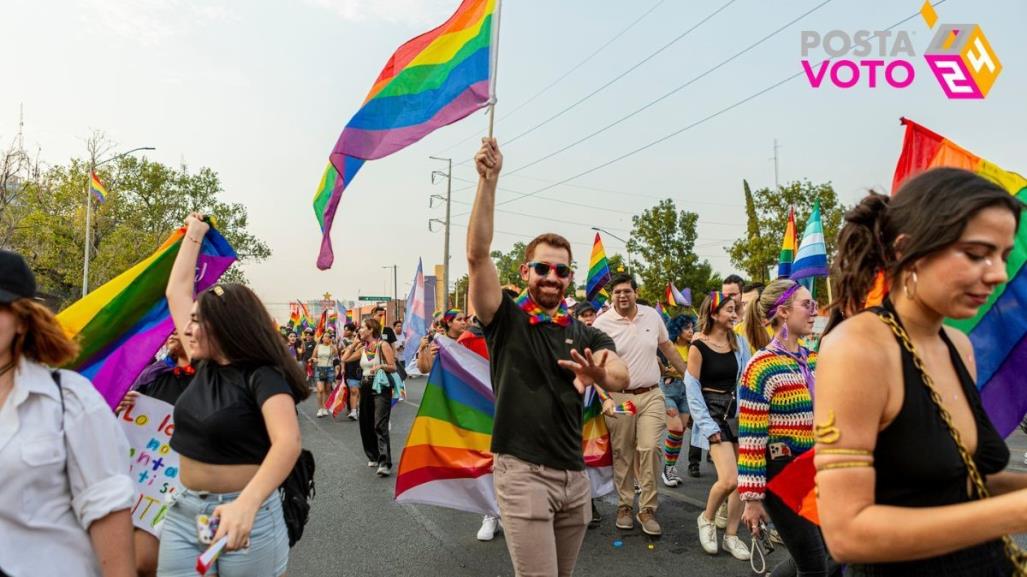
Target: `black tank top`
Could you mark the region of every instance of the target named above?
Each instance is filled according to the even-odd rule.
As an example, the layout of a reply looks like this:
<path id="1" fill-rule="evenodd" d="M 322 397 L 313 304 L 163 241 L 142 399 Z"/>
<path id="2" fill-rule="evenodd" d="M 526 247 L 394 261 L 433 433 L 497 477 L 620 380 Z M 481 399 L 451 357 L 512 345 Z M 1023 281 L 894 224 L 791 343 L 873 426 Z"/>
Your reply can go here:
<path id="1" fill-rule="evenodd" d="M 698 340 L 693 343 L 698 349 L 702 358 L 699 381 L 703 390 L 713 390 L 723 393 L 731 393 L 736 390 L 738 374 L 738 362 L 734 352 L 721 353 L 713 350 L 704 341 Z"/>
<path id="2" fill-rule="evenodd" d="M 875 500 L 877 504 L 917 508 L 958 504 L 973 500 L 968 491 L 968 474 L 955 443 L 926 387 L 910 353 L 900 345 L 903 380 L 903 403 L 894 420 L 878 434 L 874 457 L 876 475 Z M 994 576 L 1011 574 L 1000 541 L 993 541 L 931 559 L 897 563 L 852 565 L 846 575 L 900 576 L 939 575 Z M 977 389 L 957 350 L 943 329 L 939 334 L 949 350 L 950 358 L 976 421 L 978 442 L 973 458 L 980 473 L 985 477 L 1002 471 L 1008 464 L 1011 453 L 985 412 Z M 886 310 L 894 314 L 901 325 L 892 303 L 886 300 L 883 306 L 872 310 L 876 313 Z"/>

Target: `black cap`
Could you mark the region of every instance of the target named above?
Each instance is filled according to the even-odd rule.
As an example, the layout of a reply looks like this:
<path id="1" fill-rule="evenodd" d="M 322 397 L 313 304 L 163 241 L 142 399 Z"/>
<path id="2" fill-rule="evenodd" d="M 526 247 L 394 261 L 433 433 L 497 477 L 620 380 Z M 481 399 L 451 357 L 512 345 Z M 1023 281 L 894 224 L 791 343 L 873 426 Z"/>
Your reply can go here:
<path id="1" fill-rule="evenodd" d="M 0 249 L 0 303 L 7 304 L 22 298 L 34 298 L 36 294 L 36 283 L 33 273 L 22 256 L 16 253 Z"/>
<path id="2" fill-rule="evenodd" d="M 590 302 L 586 301 L 581 301 L 576 304 L 574 308 L 573 313 L 574 317 L 579 317 L 586 312 L 591 311 L 595 312 L 596 310 L 594 306 Z"/>

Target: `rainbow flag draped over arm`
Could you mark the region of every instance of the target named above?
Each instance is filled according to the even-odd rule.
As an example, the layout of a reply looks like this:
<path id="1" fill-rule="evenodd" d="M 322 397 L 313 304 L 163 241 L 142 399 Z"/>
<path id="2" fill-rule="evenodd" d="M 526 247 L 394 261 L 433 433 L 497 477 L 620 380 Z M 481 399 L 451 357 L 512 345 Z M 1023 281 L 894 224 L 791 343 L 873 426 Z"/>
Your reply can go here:
<path id="1" fill-rule="evenodd" d="M 778 271 L 778 278 L 786 279 L 790 278 L 796 250 L 798 245 L 794 211 L 794 207 L 789 209 L 789 214 L 781 249 L 779 256 Z"/>
<path id="2" fill-rule="evenodd" d="M 602 243 L 600 234 L 596 233 L 590 259 L 586 285 L 586 298 L 598 311 L 609 299 L 609 295 L 605 288 L 612 278 L 604 248 Z"/>
<path id="3" fill-rule="evenodd" d="M 359 109 L 346 125 L 329 157 L 329 161 L 314 200 L 314 206 L 323 236 L 317 264 L 320 269 L 330 268 L 335 260 L 329 233 L 342 195 L 365 161 L 382 158 L 400 150 L 439 128 L 450 124 L 495 101 L 495 77 L 499 24 L 498 0 L 463 0 L 454 14 L 442 25 L 403 44 L 388 61 Z"/>
<path id="4" fill-rule="evenodd" d="M 1022 218 L 1016 236 L 1014 248 L 1007 264 L 1008 283 L 997 288 L 975 317 L 963 320 L 947 320 L 947 324 L 968 334 L 973 345 L 977 370 L 977 382 L 986 411 L 1000 434 L 1007 437 L 1027 413 L 1027 387 L 1023 386 L 1023 375 L 1027 373 L 1027 277 L 1024 266 L 1027 259 L 1027 219 Z M 906 179 L 928 169 L 938 167 L 953 167 L 966 169 L 998 184 L 1021 201 L 1027 203 L 1027 180 L 1019 174 L 1007 171 L 961 147 L 940 135 L 903 117 L 901 121 L 906 128 L 902 151 L 896 167 L 892 189 L 894 194 Z"/>
<path id="5" fill-rule="evenodd" d="M 64 367 L 82 373 L 90 379 L 112 408 L 117 405 L 136 378 L 152 360 L 174 329 L 165 293 L 172 266 L 185 236 L 183 227 L 172 234 L 153 254 L 71 305 L 56 317 L 68 336 L 77 339 L 81 348 L 77 358 Z M 202 291 L 216 283 L 221 276 L 236 260 L 236 253 L 216 228 L 212 227 L 204 237 L 197 263 L 195 291 Z"/>

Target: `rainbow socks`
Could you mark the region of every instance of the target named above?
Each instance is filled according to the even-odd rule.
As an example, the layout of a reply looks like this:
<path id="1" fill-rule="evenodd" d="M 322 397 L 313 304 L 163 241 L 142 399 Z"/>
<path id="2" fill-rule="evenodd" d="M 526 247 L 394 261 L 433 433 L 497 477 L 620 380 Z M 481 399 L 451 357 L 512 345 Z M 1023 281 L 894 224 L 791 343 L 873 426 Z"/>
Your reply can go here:
<path id="1" fill-rule="evenodd" d="M 684 432 L 676 432 L 668 430 L 665 439 L 664 448 L 665 466 L 670 467 L 675 466 L 678 460 L 683 442 Z"/>

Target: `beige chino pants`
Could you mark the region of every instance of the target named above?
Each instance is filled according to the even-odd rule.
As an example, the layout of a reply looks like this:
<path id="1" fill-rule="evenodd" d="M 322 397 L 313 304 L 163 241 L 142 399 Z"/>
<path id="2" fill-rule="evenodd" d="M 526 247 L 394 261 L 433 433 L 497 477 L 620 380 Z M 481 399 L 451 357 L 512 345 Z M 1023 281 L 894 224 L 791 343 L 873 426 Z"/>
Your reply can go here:
<path id="1" fill-rule="evenodd" d="M 517 577 L 571 577 L 591 516 L 590 500 L 591 485 L 586 472 L 554 469 L 530 463 L 509 455 L 495 454 L 494 459 L 494 483 L 506 542 Z"/>
<path id="2" fill-rule="evenodd" d="M 658 386 L 642 394 L 611 393 L 612 399 L 618 404 L 630 400 L 637 408 L 637 415 L 605 416 L 610 433 L 613 452 L 614 480 L 620 506 L 632 507 L 634 498 L 635 460 L 639 462 L 638 482 L 641 489 L 639 500 L 639 510 L 649 508 L 655 512 L 658 506 L 657 486 L 662 460 L 663 439 L 666 427 L 666 415 L 665 396 Z"/>

